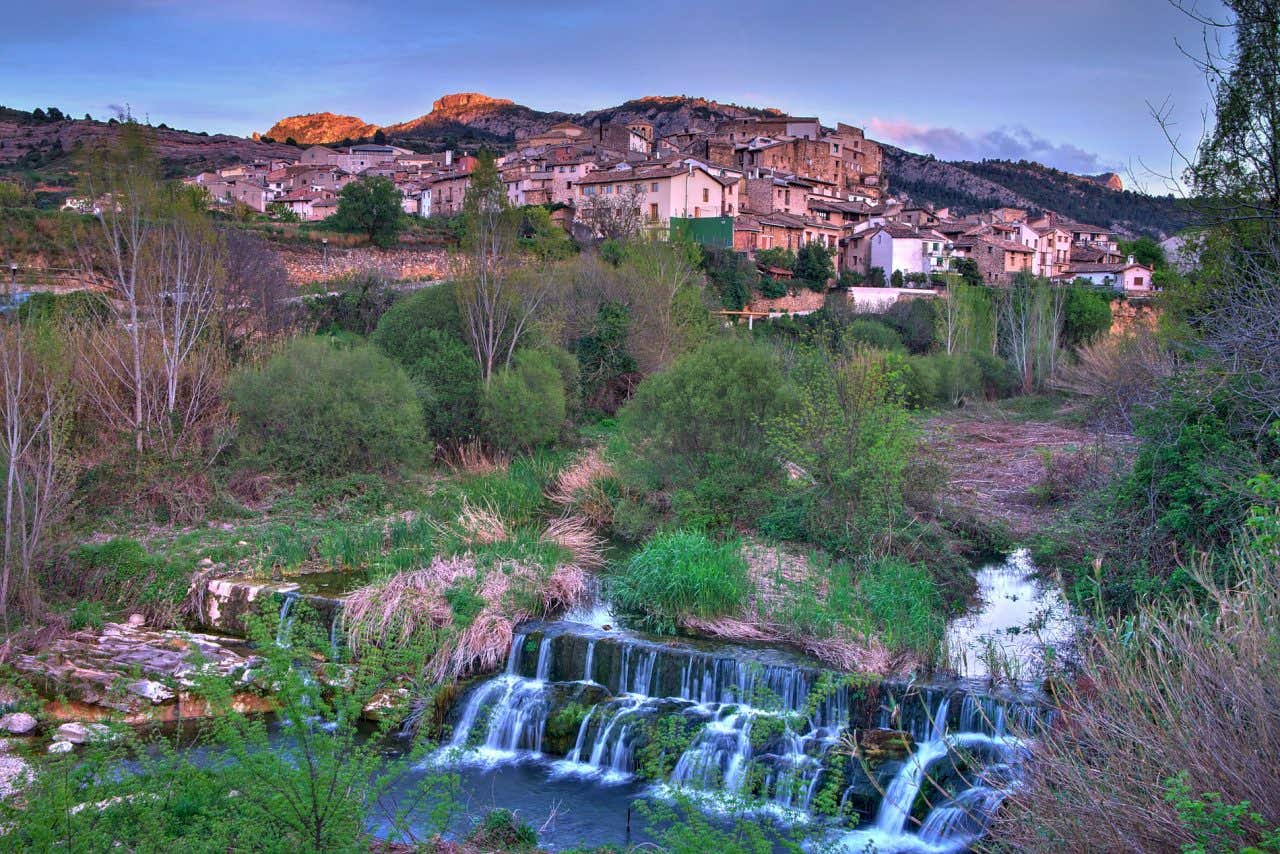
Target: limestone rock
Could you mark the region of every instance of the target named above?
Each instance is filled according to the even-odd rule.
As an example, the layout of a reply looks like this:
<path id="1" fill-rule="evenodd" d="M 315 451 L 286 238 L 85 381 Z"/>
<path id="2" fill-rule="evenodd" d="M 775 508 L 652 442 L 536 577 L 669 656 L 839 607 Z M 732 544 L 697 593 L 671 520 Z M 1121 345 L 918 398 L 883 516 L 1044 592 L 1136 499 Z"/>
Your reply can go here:
<path id="1" fill-rule="evenodd" d="M 141 614 L 135 613 L 128 616 L 127 625 L 137 628 L 144 626 L 146 622 L 145 617 Z"/>
<path id="2" fill-rule="evenodd" d="M 35 730 L 38 724 L 36 718 L 28 713 L 17 712 L 7 714 L 0 718 L 0 730 L 16 735 L 25 735 Z"/>
<path id="3" fill-rule="evenodd" d="M 27 762 L 18 756 L 0 755 L 0 798 L 6 798 L 18 791 L 27 781 L 30 777 L 30 768 Z"/>
<path id="4" fill-rule="evenodd" d="M 74 745 L 68 741 L 57 740 L 51 743 L 47 748 L 47 752 L 51 754 L 56 754 L 69 753 L 74 749 Z"/>

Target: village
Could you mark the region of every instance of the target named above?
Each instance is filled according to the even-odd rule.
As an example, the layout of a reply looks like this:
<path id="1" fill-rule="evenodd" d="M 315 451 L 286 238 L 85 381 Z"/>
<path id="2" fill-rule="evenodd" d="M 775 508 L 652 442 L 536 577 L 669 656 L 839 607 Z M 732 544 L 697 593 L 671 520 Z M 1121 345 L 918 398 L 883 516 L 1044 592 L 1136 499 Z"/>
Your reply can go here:
<path id="1" fill-rule="evenodd" d="M 896 197 L 885 175 L 882 148 L 859 128 L 841 123 L 827 128 L 815 117 L 767 115 L 721 120 L 709 133 L 692 130 L 659 136 L 650 122 L 604 123 L 588 128 L 568 121 L 517 137 L 513 149 L 496 160 L 512 206 L 547 206 L 553 219 L 581 241 L 611 237 L 618 228 L 666 235 L 679 228 L 699 242 L 729 248 L 767 262 L 773 249 L 794 252 L 815 242 L 829 251 L 835 275 L 829 283 L 843 288 L 871 310 L 895 301 L 900 293 L 926 294 L 960 270 L 986 285 L 1008 285 L 1020 272 L 1062 283 L 1085 282 L 1141 301 L 1153 292 L 1152 270 L 1121 251 L 1113 228 L 1073 221 L 1054 212 L 1005 207 L 963 215 Z M 243 206 L 257 213 L 309 222 L 323 221 L 336 212 L 341 188 L 363 177 L 379 176 L 394 182 L 405 214 L 425 218 L 459 215 L 478 158 L 467 152 L 419 153 L 381 141 L 337 147 L 314 145 L 300 149 L 296 159 L 262 160 L 189 176 L 185 182 L 205 188 L 215 206 Z M 823 294 L 803 290 L 772 299 L 759 299 L 749 307 L 748 318 L 811 313 L 822 306 Z M 761 262 L 761 271 L 782 281 L 791 277 L 790 270 Z"/>

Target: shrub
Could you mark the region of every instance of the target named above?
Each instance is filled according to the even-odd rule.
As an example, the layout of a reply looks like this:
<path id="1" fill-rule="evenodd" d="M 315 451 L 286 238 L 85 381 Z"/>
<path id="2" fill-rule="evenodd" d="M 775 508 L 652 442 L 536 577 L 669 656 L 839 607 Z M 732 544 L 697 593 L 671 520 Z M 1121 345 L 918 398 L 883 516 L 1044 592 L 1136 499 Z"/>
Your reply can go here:
<path id="1" fill-rule="evenodd" d="M 238 420 L 241 453 L 258 464 L 288 472 L 310 475 L 336 474 L 354 470 L 388 470 L 413 462 L 421 453 L 422 411 L 408 377 L 402 369 L 367 345 L 340 349 L 319 339 L 295 339 L 263 366 L 244 370 L 233 377 L 228 390 Z"/>
<path id="2" fill-rule="evenodd" d="M 903 376 L 907 401 L 910 405 L 921 408 L 934 406 L 940 400 L 940 377 L 937 365 L 931 358 L 923 356 L 914 356 L 906 359 Z"/>
<path id="3" fill-rule="evenodd" d="M 933 349 L 939 324 L 937 300 L 915 298 L 894 303 L 883 315 L 883 322 L 897 330 L 901 337 L 904 345 L 913 353 L 927 353 Z"/>
<path id="4" fill-rule="evenodd" d="M 547 445 L 557 437 L 566 417 L 566 396 L 562 376 L 550 356 L 541 351 L 527 350 L 518 354 L 512 367 L 501 370 L 492 377 L 482 396 L 482 413 L 488 440 L 495 446 L 504 450 L 528 449 Z"/>
<path id="5" fill-rule="evenodd" d="M 901 337 L 897 331 L 884 323 L 870 318 L 858 318 L 851 321 L 844 329 L 843 338 L 846 347 L 851 343 L 859 343 L 878 349 L 887 351 L 904 349 L 904 345 Z"/>
<path id="6" fill-rule="evenodd" d="M 1280 840 L 1280 790 L 1275 785 L 1275 757 L 1280 755 L 1280 732 L 1275 725 L 1275 697 L 1280 694 L 1280 562 L 1248 542 L 1232 555 L 1228 584 L 1216 582 L 1207 566 L 1193 567 L 1193 583 L 1208 604 L 1191 599 L 1147 604 L 1131 617 L 1098 625 L 1082 649 L 1081 674 L 1073 683 L 1056 682 L 1057 723 L 1036 733 L 1025 783 L 1012 790 L 993 829 L 997 846 L 1013 850 L 1098 851 L 1135 849 L 1154 851 L 1274 851 Z"/>
<path id="7" fill-rule="evenodd" d="M 774 299 L 782 297 L 787 294 L 787 286 L 785 282 L 770 276 L 761 278 L 759 289 L 762 296 L 769 299 Z"/>
<path id="8" fill-rule="evenodd" d="M 939 353 L 927 357 L 936 370 L 938 381 L 935 403 L 956 405 L 964 398 L 982 390 L 982 377 L 981 368 L 972 356 L 966 353 L 949 354 Z"/>
<path id="9" fill-rule="evenodd" d="M 1069 287 L 1064 295 L 1063 316 L 1063 338 L 1068 345 L 1075 346 L 1086 344 L 1110 328 L 1112 322 L 1111 301 L 1106 294 L 1094 289 L 1075 287 Z"/>
<path id="10" fill-rule="evenodd" d="M 661 633 L 673 634 L 683 617 L 710 618 L 735 613 L 743 607 L 749 591 L 746 560 L 742 557 L 740 541 L 716 542 L 703 533 L 685 530 L 657 535 L 632 557 L 624 569 L 610 578 L 609 587 L 614 602 L 626 613 L 635 615 L 647 629 Z"/>
<path id="11" fill-rule="evenodd" d="M 1018 381 L 1015 373 L 1009 363 L 1002 359 L 989 353 L 979 352 L 972 352 L 971 357 L 977 364 L 981 379 L 981 386 L 986 396 L 993 399 L 1008 397 L 1014 393 L 1018 386 Z"/>
<path id="12" fill-rule="evenodd" d="M 537 844 L 537 832 L 533 827 L 520 821 L 514 812 L 504 808 L 496 808 L 489 811 L 467 836 L 469 842 L 486 850 L 501 851 L 524 851 L 533 849 Z"/>
<path id="13" fill-rule="evenodd" d="M 890 277 L 890 285 L 894 288 L 902 288 L 904 285 L 904 277 L 901 270 L 894 270 Z"/>
<path id="14" fill-rule="evenodd" d="M 621 414 L 620 423 L 625 450 L 618 461 L 622 483 L 642 494 L 696 489 L 701 482 L 712 477 L 745 485 L 749 491 L 737 494 L 701 495 L 699 512 L 721 519 L 750 519 L 766 503 L 768 490 L 781 471 L 778 462 L 767 450 L 762 424 L 785 409 L 791 397 L 772 352 L 742 337 L 716 338 L 676 360 L 669 370 L 646 379 Z"/>
<path id="15" fill-rule="evenodd" d="M 442 338 L 463 342 L 463 330 L 455 289 L 452 283 L 440 283 L 420 290 L 398 301 L 381 316 L 371 340 L 384 354 L 408 368 L 439 348 Z"/>
<path id="16" fill-rule="evenodd" d="M 422 355 L 407 368 L 423 414 L 427 434 L 434 441 L 459 441 L 478 433 L 482 386 L 479 366 L 465 343 L 438 330 L 427 330 L 415 343 L 415 350 L 421 349 Z"/>

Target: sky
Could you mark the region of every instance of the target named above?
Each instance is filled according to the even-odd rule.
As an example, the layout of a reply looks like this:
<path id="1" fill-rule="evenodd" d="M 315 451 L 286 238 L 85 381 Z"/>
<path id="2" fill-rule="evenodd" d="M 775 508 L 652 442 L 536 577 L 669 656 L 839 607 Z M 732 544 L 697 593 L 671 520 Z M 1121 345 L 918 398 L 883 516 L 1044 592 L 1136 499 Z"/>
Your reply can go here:
<path id="1" fill-rule="evenodd" d="M 0 54 L 0 105 L 28 109 L 43 105 L 104 119 L 127 103 L 134 116 L 178 128 L 242 134 L 266 130 L 281 116 L 329 110 L 385 125 L 422 115 L 441 94 L 474 90 L 539 109 L 579 112 L 646 95 L 686 94 L 864 126 L 871 137 L 946 159 L 1027 158 L 1080 174 L 1115 170 L 1129 178 L 1168 173 L 1172 152 L 1150 108 L 1167 104 L 1183 144 L 1199 138 L 1209 97 L 1202 77 L 1180 48 L 1199 49 L 1203 29 L 1165 0 L 959 0 L 790 2 L 634 0 L 628 3 L 489 0 L 483 4 L 323 0 L 44 0 L 3 0 L 7 30 Z M 1220 15 L 1220 0 L 1185 0 Z"/>

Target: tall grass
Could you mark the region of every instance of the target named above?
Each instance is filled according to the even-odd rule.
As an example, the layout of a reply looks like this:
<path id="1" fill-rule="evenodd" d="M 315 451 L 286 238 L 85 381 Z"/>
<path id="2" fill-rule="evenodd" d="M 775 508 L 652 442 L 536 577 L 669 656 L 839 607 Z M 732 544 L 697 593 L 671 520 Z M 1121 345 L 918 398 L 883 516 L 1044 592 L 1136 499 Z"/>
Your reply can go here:
<path id="1" fill-rule="evenodd" d="M 609 589 L 614 602 L 623 612 L 634 615 L 643 626 L 658 633 L 673 633 L 684 618 L 712 618 L 739 612 L 745 605 L 749 592 L 747 565 L 741 553 L 741 541 L 716 542 L 700 532 L 677 531 L 657 535 L 638 551 L 621 571 L 609 578 Z"/>
<path id="2" fill-rule="evenodd" d="M 1026 782 L 1012 793 L 994 827 L 995 840 L 1011 849 L 1050 851 L 1199 851 L 1280 850 L 1280 788 L 1275 785 L 1280 752 L 1280 560 L 1263 548 L 1249 547 L 1235 553 L 1231 584 L 1215 581 L 1207 565 L 1191 569 L 1205 597 L 1176 604 L 1150 604 L 1128 618 L 1099 627 L 1084 652 L 1081 676 L 1056 690 L 1061 720 L 1036 740 Z"/>

